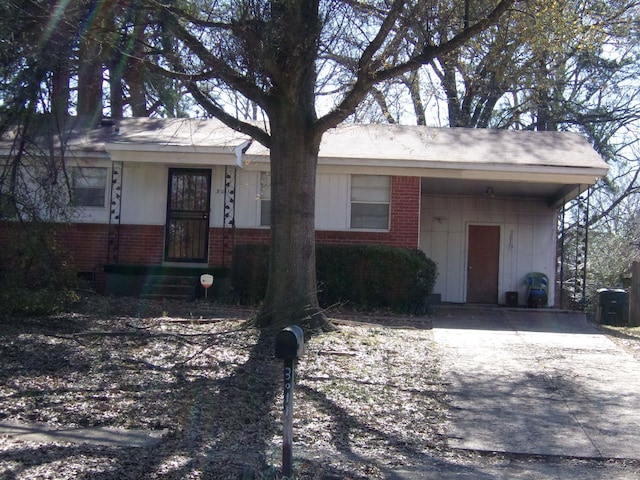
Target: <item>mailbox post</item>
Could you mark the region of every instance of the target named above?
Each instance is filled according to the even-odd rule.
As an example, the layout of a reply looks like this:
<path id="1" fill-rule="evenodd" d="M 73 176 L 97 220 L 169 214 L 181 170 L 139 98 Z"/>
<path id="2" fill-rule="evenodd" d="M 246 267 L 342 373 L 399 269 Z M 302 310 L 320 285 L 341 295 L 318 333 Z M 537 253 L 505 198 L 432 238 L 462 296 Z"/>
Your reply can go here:
<path id="1" fill-rule="evenodd" d="M 283 329 L 277 334 L 275 342 L 275 357 L 284 360 L 284 372 L 283 376 L 284 384 L 283 415 L 283 437 L 282 470 L 283 476 L 287 478 L 291 477 L 292 471 L 293 416 L 293 404 L 295 380 L 295 369 L 297 360 L 304 355 L 304 333 L 301 327 L 293 325 Z"/>

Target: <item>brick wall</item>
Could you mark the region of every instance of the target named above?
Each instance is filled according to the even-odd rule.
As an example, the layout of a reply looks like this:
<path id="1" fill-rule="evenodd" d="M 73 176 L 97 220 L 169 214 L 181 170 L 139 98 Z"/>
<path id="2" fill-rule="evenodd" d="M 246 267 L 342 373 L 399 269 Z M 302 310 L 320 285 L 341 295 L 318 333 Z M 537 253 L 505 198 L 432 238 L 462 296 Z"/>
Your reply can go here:
<path id="1" fill-rule="evenodd" d="M 119 263 L 149 265 L 160 264 L 163 259 L 164 227 L 160 225 L 121 225 L 115 228 L 119 229 L 119 235 L 118 244 L 113 244 L 109 250 L 108 241 L 109 226 L 102 224 L 74 224 L 60 229 L 59 236 L 71 253 L 73 266 L 80 271 L 90 271 L 97 270 L 101 271 L 105 263 L 113 263 L 116 255 Z"/>
<path id="2" fill-rule="evenodd" d="M 106 242 L 108 230 L 108 226 L 99 224 L 73 224 L 69 225 L 59 224 L 40 224 L 37 228 L 44 228 L 51 242 L 68 257 L 69 264 L 78 271 L 92 272 L 97 268 L 101 269 L 107 258 Z M 22 235 L 31 235 L 24 225 L 13 222 L 1 222 L 0 227 L 0 246 L 7 246 L 19 240 Z"/>
<path id="3" fill-rule="evenodd" d="M 392 177 L 391 220 L 390 231 L 316 231 L 316 243 L 325 244 L 382 244 L 415 249 L 419 248 L 420 202 L 420 178 L 414 177 Z M 227 231 L 228 237 L 225 241 L 224 245 L 267 243 L 271 238 L 269 229 L 236 229 L 231 239 L 231 233 Z M 211 229 L 209 250 L 211 263 L 215 265 L 227 265 L 231 257 L 229 249 L 225 251 L 223 264 L 223 229 Z"/>
<path id="4" fill-rule="evenodd" d="M 75 271 L 91 274 L 99 285 L 103 278 L 102 270 L 107 258 L 107 243 L 108 225 L 98 224 L 39 224 L 33 229 L 44 229 L 52 247 L 54 247 L 64 256 L 68 266 Z M 4 248 L 10 245 L 15 246 L 15 242 L 19 242 L 24 235 L 39 235 L 34 231 L 30 233 L 27 225 L 14 222 L 1 222 L 0 227 L 0 248 Z"/>
<path id="5" fill-rule="evenodd" d="M 159 264 L 163 261 L 164 255 L 164 225 L 119 225 L 119 263 L 151 265 Z"/>
<path id="6" fill-rule="evenodd" d="M 369 231 L 316 231 L 316 239 L 318 243 L 327 244 L 382 244 L 415 249 L 419 248 L 420 202 L 420 179 L 416 177 L 392 177 L 391 217 L 390 230 L 385 232 Z"/>
<path id="7" fill-rule="evenodd" d="M 96 287 L 100 291 L 104 286 L 104 275 L 103 268 L 105 264 L 113 263 L 114 250 L 117 245 L 112 245 L 111 256 L 108 249 L 109 226 L 105 224 L 58 224 L 44 225 L 49 228 L 52 239 L 60 246 L 60 250 L 66 255 L 69 266 L 75 271 L 92 273 L 95 279 Z M 121 225 L 119 241 L 119 263 L 130 264 L 157 265 L 163 261 L 164 226 Z M 7 245 L 19 238 L 19 224 L 12 222 L 1 222 L 0 227 L 0 247 Z"/>
<path id="8" fill-rule="evenodd" d="M 264 228 L 225 230 L 221 228 L 211 228 L 209 240 L 209 263 L 214 266 L 220 266 L 229 267 L 232 256 L 233 245 L 248 244 L 266 244 L 270 242 L 271 238 L 271 234 L 270 230 Z"/>
<path id="9" fill-rule="evenodd" d="M 102 271 L 102 267 L 107 260 L 107 249 L 108 225 L 100 224 L 73 224 L 64 227 L 60 227 L 58 236 L 63 245 L 69 250 L 71 258 L 71 263 L 75 269 L 81 272 L 92 272 L 97 273 Z"/>
<path id="10" fill-rule="evenodd" d="M 417 177 L 392 177 L 391 228 L 388 245 L 418 249 L 419 247 L 420 211 L 420 203 L 421 195 L 420 184 L 421 180 Z"/>
<path id="11" fill-rule="evenodd" d="M 384 244 L 401 247 L 418 248 L 419 236 L 420 190 L 420 179 L 413 177 L 392 177 L 391 226 L 390 231 L 316 231 L 316 242 L 323 244 Z M 52 225 L 52 230 L 70 255 L 70 263 L 76 271 L 94 273 L 98 287 L 104 286 L 103 265 L 113 262 L 113 249 L 108 256 L 108 240 L 109 226 L 104 224 Z M 125 264 L 158 265 L 162 264 L 164 253 L 164 225 L 119 225 L 118 263 Z M 269 229 L 236 229 L 232 232 L 213 227 L 210 231 L 209 262 L 212 266 L 230 266 L 232 244 L 264 244 L 270 242 L 271 234 Z M 11 222 L 1 222 L 0 227 L 0 246 L 14 240 L 17 225 Z"/>

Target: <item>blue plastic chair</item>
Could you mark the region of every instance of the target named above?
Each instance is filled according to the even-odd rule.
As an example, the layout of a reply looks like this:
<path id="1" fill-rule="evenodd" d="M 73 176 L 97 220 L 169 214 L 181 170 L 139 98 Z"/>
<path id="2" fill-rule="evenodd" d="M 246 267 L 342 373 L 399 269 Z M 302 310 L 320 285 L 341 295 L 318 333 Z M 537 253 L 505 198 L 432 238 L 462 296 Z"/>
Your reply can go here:
<path id="1" fill-rule="evenodd" d="M 548 303 L 548 278 L 544 273 L 536 272 L 532 272 L 526 275 L 527 293 L 527 306 L 530 308 L 546 307 Z"/>

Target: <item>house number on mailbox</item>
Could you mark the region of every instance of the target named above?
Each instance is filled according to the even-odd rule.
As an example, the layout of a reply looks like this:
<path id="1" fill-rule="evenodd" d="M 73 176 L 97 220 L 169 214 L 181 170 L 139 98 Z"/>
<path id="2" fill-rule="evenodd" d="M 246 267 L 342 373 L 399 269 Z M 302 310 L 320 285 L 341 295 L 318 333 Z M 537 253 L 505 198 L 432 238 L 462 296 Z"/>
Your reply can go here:
<path id="1" fill-rule="evenodd" d="M 283 359 L 284 363 L 283 380 L 284 378 L 283 413 L 283 441 L 282 464 L 282 473 L 284 478 L 290 478 L 292 473 L 292 454 L 293 432 L 293 395 L 295 384 L 295 368 L 298 358 L 304 354 L 304 332 L 300 327 L 294 325 L 284 329 L 277 335 L 275 345 L 275 354 L 276 358 Z"/>

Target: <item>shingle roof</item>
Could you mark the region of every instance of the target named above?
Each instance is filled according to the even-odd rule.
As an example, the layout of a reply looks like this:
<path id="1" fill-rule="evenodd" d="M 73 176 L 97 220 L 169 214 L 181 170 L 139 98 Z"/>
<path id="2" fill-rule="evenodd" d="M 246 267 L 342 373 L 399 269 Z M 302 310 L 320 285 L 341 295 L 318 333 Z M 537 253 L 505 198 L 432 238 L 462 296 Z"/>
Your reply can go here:
<path id="1" fill-rule="evenodd" d="M 361 159 L 393 162 L 401 160 L 421 163 L 426 162 L 485 165 L 523 165 L 595 168 L 606 170 L 607 165 L 581 134 L 568 132 L 543 132 L 485 129 L 451 128 L 440 128 L 416 126 L 372 124 L 344 124 L 325 133 L 320 150 L 320 160 Z M 202 119 L 147 119 L 123 119 L 119 126 L 119 135 L 109 134 L 95 140 L 132 145 L 153 145 L 167 147 L 218 147 L 232 150 L 249 138 L 230 129 L 216 120 Z M 250 156 L 267 156 L 269 151 L 255 141 L 246 153 Z"/>
<path id="2" fill-rule="evenodd" d="M 419 162 L 444 162 L 478 164 L 495 164 L 551 166 L 574 166 L 606 169 L 606 164 L 581 134 L 566 132 L 543 132 L 485 129 L 453 128 L 437 128 L 413 126 L 387 125 L 350 125 L 346 124 L 328 132 L 323 138 L 320 153 L 321 157 L 408 160 Z"/>
<path id="3" fill-rule="evenodd" d="M 344 124 L 325 133 L 321 146 L 319 162 L 329 164 L 385 165 L 424 168 L 469 168 L 474 169 L 527 166 L 535 167 L 575 167 L 594 170 L 595 175 L 605 175 L 608 166 L 581 134 L 566 132 L 542 132 L 486 129 L 446 128 L 377 124 Z M 211 151 L 233 153 L 237 147 L 245 144 L 250 138 L 229 128 L 216 119 L 181 119 L 125 118 L 114 123 L 91 129 L 74 130 L 69 139 L 70 147 L 80 150 L 98 152 L 137 150 L 170 152 Z M 255 159 L 268 157 L 268 149 L 254 141 L 245 154 Z"/>

